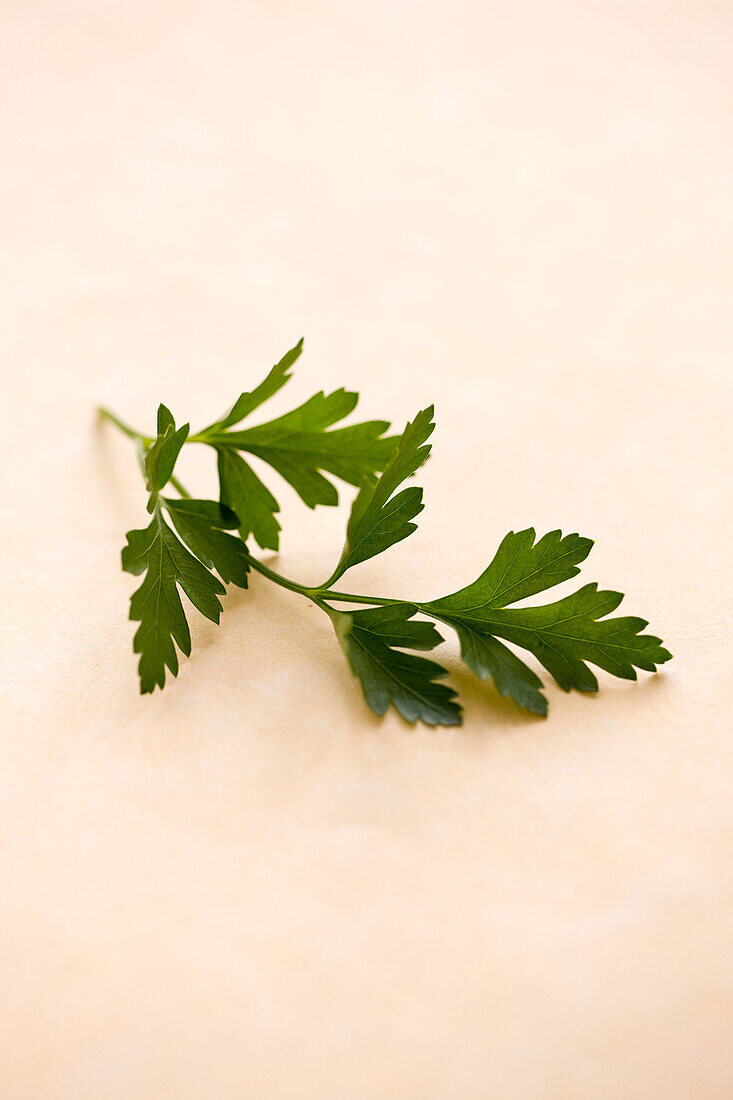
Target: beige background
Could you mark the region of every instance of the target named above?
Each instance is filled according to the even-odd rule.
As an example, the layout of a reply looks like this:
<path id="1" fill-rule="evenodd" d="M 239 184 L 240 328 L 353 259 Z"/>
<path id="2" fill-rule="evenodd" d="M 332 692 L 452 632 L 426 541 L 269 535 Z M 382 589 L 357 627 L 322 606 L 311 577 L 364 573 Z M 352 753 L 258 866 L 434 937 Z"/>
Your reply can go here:
<path id="1" fill-rule="evenodd" d="M 0 1094 L 4 1100 L 336 1100 L 716 1100 L 733 1096 L 731 658 L 730 447 L 733 257 L 733 9 L 729 3 L 357 3 L 47 2 L 4 0 L 1 19 L 2 132 L 0 290 L 3 353 L 0 848 Z M 662 674 L 631 685 L 604 677 L 596 699 L 550 690 L 550 720 L 536 722 L 457 670 L 467 712 L 463 730 L 433 731 L 367 713 L 324 618 L 311 606 L 255 577 L 250 593 L 232 593 L 220 629 L 193 617 L 194 656 L 161 695 L 138 697 L 126 602 L 136 583 L 118 567 L 125 530 L 145 523 L 145 497 L 130 444 L 93 420 L 100 400 L 145 428 L 162 398 L 179 418 L 205 423 L 253 383 L 303 333 L 307 349 L 279 410 L 326 386 L 361 388 L 363 413 L 403 421 L 433 399 L 439 416 L 419 535 L 355 572 L 351 584 L 372 592 L 428 598 L 474 578 L 508 528 L 575 529 L 598 539 L 584 576 L 628 593 L 622 609 L 648 617 L 677 657 Z M 284 490 L 282 571 L 313 582 L 328 572 L 342 540 L 345 510 L 309 511 Z M 211 491 L 215 472 L 206 456 L 184 456 L 183 469 L 197 491 Z"/>

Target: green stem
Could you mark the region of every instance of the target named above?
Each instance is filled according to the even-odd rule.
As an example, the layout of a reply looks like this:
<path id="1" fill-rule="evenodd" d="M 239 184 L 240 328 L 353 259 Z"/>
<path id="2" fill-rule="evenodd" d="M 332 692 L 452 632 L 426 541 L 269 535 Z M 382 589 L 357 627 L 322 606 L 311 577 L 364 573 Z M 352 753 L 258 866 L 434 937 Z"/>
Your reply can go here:
<path id="1" fill-rule="evenodd" d="M 390 598 L 373 597 L 349 593 L 335 592 L 327 588 L 317 589 L 323 597 L 335 601 L 346 602 L 350 603 L 387 606 L 398 602 Z"/>
<path id="2" fill-rule="evenodd" d="M 142 441 L 145 446 L 149 446 L 154 442 L 155 437 L 146 435 L 137 431 L 129 425 L 109 409 L 100 405 L 97 410 L 100 419 L 107 420 L 113 424 L 130 439 Z M 186 444 L 193 443 L 211 443 L 211 437 L 204 431 L 199 433 L 187 436 Z"/>
<path id="3" fill-rule="evenodd" d="M 110 410 L 105 407 L 99 406 L 98 411 L 99 419 L 104 419 L 109 421 L 113 424 L 130 439 L 142 441 L 145 446 L 150 446 L 155 438 L 138 432 L 119 418 L 119 417 Z"/>
<path id="4" fill-rule="evenodd" d="M 191 494 L 179 480 L 178 478 L 171 474 L 170 483 L 172 485 L 182 498 L 190 499 Z"/>
<path id="5" fill-rule="evenodd" d="M 250 556 L 250 563 L 252 568 L 274 583 L 286 589 L 297 593 L 311 599 L 325 594 L 318 589 L 311 589 L 276 572 L 254 557 Z"/>
<path id="6" fill-rule="evenodd" d="M 323 587 L 308 587 L 282 575 L 252 556 L 250 560 L 252 568 L 274 583 L 286 589 L 302 595 L 322 607 L 322 601 L 327 600 L 370 605 L 390 605 L 396 601 L 388 598 L 372 597 L 356 594 L 335 592 Z"/>

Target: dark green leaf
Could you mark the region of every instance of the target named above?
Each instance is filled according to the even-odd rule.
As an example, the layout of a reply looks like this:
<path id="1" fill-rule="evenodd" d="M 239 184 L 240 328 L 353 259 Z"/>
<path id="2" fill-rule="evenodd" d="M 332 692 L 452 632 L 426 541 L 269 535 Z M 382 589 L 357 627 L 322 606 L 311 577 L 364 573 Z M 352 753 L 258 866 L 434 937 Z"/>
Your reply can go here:
<path id="1" fill-rule="evenodd" d="M 532 652 L 564 690 L 597 691 L 597 679 L 584 662 L 589 662 L 618 677 L 634 680 L 638 677 L 635 668 L 653 671 L 672 656 L 662 647 L 660 638 L 639 633 L 649 624 L 644 619 L 633 617 L 603 618 L 620 605 L 623 594 L 610 591 L 598 591 L 597 584 L 588 584 L 572 595 L 554 603 L 537 607 L 486 610 L 479 618 L 484 629 Z"/>
<path id="2" fill-rule="evenodd" d="M 489 634 L 481 633 L 474 624 L 446 618 L 445 622 L 453 626 L 460 642 L 462 658 L 480 679 L 491 678 L 502 696 L 511 698 L 519 705 L 542 717 L 547 715 L 547 700 L 541 692 L 542 684 L 538 676 L 504 644 Z"/>
<path id="3" fill-rule="evenodd" d="M 297 345 L 285 354 L 281 360 L 274 366 L 264 380 L 252 391 L 242 393 L 228 414 L 221 420 L 204 430 L 203 434 L 222 431 L 240 422 L 248 416 L 283 387 L 290 378 L 290 369 L 300 356 L 303 348 L 303 338 Z"/>
<path id="4" fill-rule="evenodd" d="M 347 536 L 341 559 L 331 581 L 336 580 L 349 568 L 380 553 L 410 535 L 417 527 L 412 521 L 423 509 L 421 488 L 412 486 L 394 495 L 396 489 L 426 461 L 431 447 L 426 442 L 434 430 L 433 406 L 419 412 L 414 421 L 407 425 L 392 456 L 377 482 L 363 485 L 353 504 L 347 528 Z"/>
<path id="5" fill-rule="evenodd" d="M 431 623 L 411 620 L 417 609 L 414 605 L 400 603 L 351 613 L 329 610 L 336 632 L 353 673 L 360 681 L 366 702 L 376 715 L 383 716 L 391 702 L 406 721 L 413 723 L 419 720 L 430 726 L 453 726 L 461 724 L 461 708 L 454 700 L 455 692 L 449 686 L 435 682 L 448 674 L 437 662 L 403 652 L 402 648 L 429 650 L 443 640 Z"/>
<path id="6" fill-rule="evenodd" d="M 157 415 L 157 436 L 164 436 L 169 428 L 175 430 L 175 421 L 173 415 L 165 405 L 161 403 L 158 408 Z"/>
<path id="7" fill-rule="evenodd" d="M 274 515 L 280 510 L 277 501 L 243 458 L 235 451 L 229 448 L 219 448 L 218 453 L 218 468 L 221 500 L 235 512 L 238 518 L 241 538 L 246 541 L 251 533 L 263 549 L 278 550 L 280 526 Z"/>
<path id="8" fill-rule="evenodd" d="M 178 662 L 174 641 L 186 656 L 190 655 L 191 645 L 190 633 L 178 589 L 179 585 L 197 609 L 211 621 L 218 623 L 222 608 L 218 596 L 225 592 L 225 588 L 201 562 L 188 551 L 164 520 L 160 508 L 156 506 L 152 521 L 146 529 L 127 532 L 128 545 L 122 550 L 122 568 L 135 575 L 145 574 L 145 579 L 131 599 L 130 619 L 141 622 L 134 639 L 134 651 L 140 654 L 139 671 L 142 694 L 152 692 L 156 685 L 163 687 L 165 683 L 165 666 L 177 676 Z"/>
<path id="9" fill-rule="evenodd" d="M 359 395 L 340 389 L 328 395 L 320 392 L 296 409 L 277 419 L 256 427 L 237 432 L 215 431 L 206 440 L 219 449 L 231 448 L 253 454 L 272 466 L 296 491 L 309 507 L 338 504 L 338 493 L 335 485 L 320 472 L 324 471 L 350 484 L 358 485 L 383 468 L 395 447 L 396 439 L 382 436 L 389 426 L 387 421 L 371 421 L 330 431 L 325 430 L 354 410 Z"/>
<path id="10" fill-rule="evenodd" d="M 509 532 L 502 541 L 491 563 L 476 581 L 445 599 L 442 603 L 449 601 L 452 609 L 470 610 L 477 606 L 490 607 L 503 607 L 554 586 L 577 575 L 580 571 L 576 565 L 587 557 L 593 545 L 593 541 L 573 533 L 564 537 L 559 529 L 548 533 L 535 543 L 535 530 L 531 528 L 518 532 Z"/>
<path id="11" fill-rule="evenodd" d="M 187 499 L 166 499 L 162 502 L 168 511 L 179 535 L 204 565 L 217 571 L 225 584 L 233 583 L 242 588 L 247 588 L 250 558 L 243 540 L 226 532 L 238 526 L 238 518 L 229 508 L 215 501 Z"/>
<path id="12" fill-rule="evenodd" d="M 576 563 L 585 559 L 593 543 L 574 534 L 563 537 L 559 531 L 551 532 L 534 544 L 534 529 L 507 534 L 488 569 L 469 587 L 420 607 L 426 612 L 457 629 L 464 659 L 480 677 L 492 676 L 501 692 L 539 714 L 546 710 L 546 703 L 537 689 L 542 685 L 533 672 L 496 639 L 500 637 L 533 653 L 564 690 L 596 691 L 599 683 L 585 661 L 625 679 L 636 679 L 636 668 L 653 671 L 671 657 L 658 638 L 640 633 L 648 625 L 645 620 L 632 617 L 604 618 L 618 606 L 623 597 L 619 592 L 600 592 L 593 583 L 554 603 L 531 607 L 512 608 L 507 605 L 544 590 L 577 574 Z"/>
<path id="13" fill-rule="evenodd" d="M 164 488 L 172 475 L 176 461 L 189 433 L 189 425 L 186 424 L 176 431 L 174 417 L 162 403 L 158 410 L 157 423 L 158 435 L 145 454 L 145 469 L 148 489 L 152 495 L 148 510 L 152 512 L 157 493 Z"/>

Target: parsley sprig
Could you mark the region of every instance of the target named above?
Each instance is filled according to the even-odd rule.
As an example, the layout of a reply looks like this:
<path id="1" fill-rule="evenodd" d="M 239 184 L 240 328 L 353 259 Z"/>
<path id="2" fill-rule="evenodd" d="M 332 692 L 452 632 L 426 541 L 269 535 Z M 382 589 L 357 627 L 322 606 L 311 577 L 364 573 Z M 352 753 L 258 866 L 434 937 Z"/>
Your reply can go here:
<path id="1" fill-rule="evenodd" d="M 340 389 L 327 395 L 322 391 L 284 416 L 243 428 L 239 426 L 285 385 L 304 345 L 301 339 L 253 390 L 242 393 L 229 412 L 194 435 L 186 424 L 178 428 L 167 406 L 159 406 L 155 436 L 139 433 L 106 408 L 98 412 L 135 442 L 148 493 L 149 526 L 129 532 L 122 554 L 122 569 L 145 578 L 131 598 L 130 618 L 139 623 L 134 639 L 142 694 L 165 686 L 166 670 L 178 675 L 178 650 L 189 657 L 192 639 L 179 591 L 206 617 L 218 624 L 227 583 L 246 589 L 251 570 L 284 588 L 304 596 L 326 613 L 369 707 L 381 717 L 392 704 L 405 720 L 435 726 L 459 726 L 463 714 L 454 689 L 442 682 L 449 673 L 441 664 L 422 655 L 444 641 L 436 622 L 456 632 L 464 664 L 480 679 L 492 681 L 500 693 L 534 714 L 545 716 L 548 706 L 541 679 L 510 646 L 530 652 L 564 691 L 597 692 L 599 683 L 589 664 L 631 681 L 640 669 L 652 671 L 672 657 L 657 637 L 642 633 L 648 622 L 633 616 L 612 616 L 623 595 L 589 584 L 554 602 L 527 605 L 524 601 L 576 576 L 594 544 L 590 539 L 553 530 L 538 539 L 533 528 L 507 534 L 487 568 L 473 583 L 449 595 L 419 603 L 334 590 L 346 571 L 408 537 L 416 528 L 415 517 L 423 510 L 422 489 L 408 482 L 428 458 L 434 423 L 432 406 L 421 411 L 399 436 L 386 435 L 390 423 L 379 420 L 336 427 L 355 409 L 359 395 Z M 340 556 L 331 576 L 320 586 L 306 586 L 283 576 L 256 558 L 245 545 L 250 537 L 263 549 L 279 549 L 278 501 L 244 456 L 254 456 L 280 474 L 310 508 L 339 503 L 335 479 L 357 487 Z M 173 471 L 183 446 L 203 443 L 216 452 L 219 484 L 218 500 L 193 500 Z M 163 495 L 169 484 L 178 496 Z"/>

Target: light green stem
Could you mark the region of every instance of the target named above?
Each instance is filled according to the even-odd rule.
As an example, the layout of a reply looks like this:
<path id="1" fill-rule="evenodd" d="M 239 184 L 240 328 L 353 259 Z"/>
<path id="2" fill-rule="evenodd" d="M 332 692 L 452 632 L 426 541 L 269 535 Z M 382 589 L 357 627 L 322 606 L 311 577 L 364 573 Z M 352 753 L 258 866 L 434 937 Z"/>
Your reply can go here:
<path id="1" fill-rule="evenodd" d="M 107 420 L 113 424 L 130 439 L 140 441 L 146 446 L 150 446 L 155 438 L 138 432 L 119 418 L 119 417 L 110 410 L 105 407 L 100 406 L 97 411 L 100 419 Z"/>
<path id="2" fill-rule="evenodd" d="M 170 482 L 172 485 L 182 498 L 189 499 L 191 495 L 190 493 L 176 476 L 171 475 Z"/>

